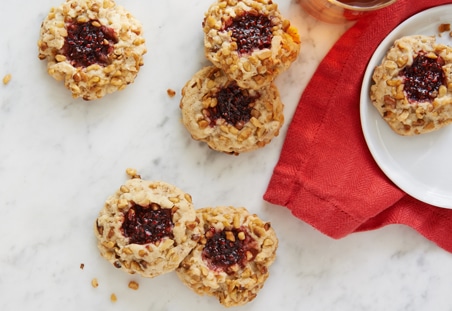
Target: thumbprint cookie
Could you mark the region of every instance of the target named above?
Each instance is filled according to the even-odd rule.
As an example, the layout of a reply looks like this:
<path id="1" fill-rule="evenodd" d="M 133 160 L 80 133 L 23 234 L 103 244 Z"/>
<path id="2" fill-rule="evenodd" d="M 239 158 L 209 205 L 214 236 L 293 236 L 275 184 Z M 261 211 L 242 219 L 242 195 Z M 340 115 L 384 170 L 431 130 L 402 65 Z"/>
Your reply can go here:
<path id="1" fill-rule="evenodd" d="M 237 155 L 243 152 L 254 150 L 264 146 L 270 142 L 274 137 L 279 135 L 279 131 L 284 121 L 283 107 L 277 87 L 273 83 L 258 90 L 241 88 L 235 81 L 228 78 L 221 69 L 214 66 L 208 66 L 197 72 L 185 85 L 182 90 L 182 96 L 180 104 L 182 115 L 182 122 L 194 140 L 204 141 L 213 150 Z"/>
<path id="2" fill-rule="evenodd" d="M 211 5 L 205 14 L 203 23 L 205 54 L 208 60 L 221 69 L 242 88 L 258 89 L 269 84 L 282 72 L 289 68 L 298 56 L 300 49 L 300 39 L 297 29 L 286 19 L 281 14 L 276 3 L 270 0 L 218 0 Z"/>
<path id="3" fill-rule="evenodd" d="M 39 59 L 47 61 L 47 70 L 49 75 L 59 81 L 63 80 L 65 85 L 71 92 L 74 98 L 80 97 L 87 101 L 101 98 L 107 94 L 123 89 L 135 80 L 140 68 L 143 64 L 143 56 L 146 52 L 145 40 L 142 36 L 142 24 L 121 6 L 116 5 L 113 0 L 68 0 L 59 6 L 51 9 L 41 25 L 40 36 L 38 43 L 39 53 Z"/>
<path id="4" fill-rule="evenodd" d="M 373 82 L 370 92 L 372 104 L 395 133 L 406 136 L 422 134 L 438 130 L 452 122 L 452 48 L 436 42 L 435 37 L 416 35 L 398 38 L 387 52 L 380 65 L 375 68 L 372 78 Z"/>
<path id="5" fill-rule="evenodd" d="M 204 233 L 193 250 L 182 262 L 176 273 L 183 283 L 198 294 L 217 297 L 222 305 L 229 307 L 243 305 L 253 300 L 263 286 L 269 275 L 269 267 L 275 260 L 278 241 L 275 232 L 271 227 L 270 223 L 262 221 L 257 215 L 249 213 L 247 209 L 242 207 L 238 208 L 226 206 L 202 208 L 196 211 Z"/>
<path id="6" fill-rule="evenodd" d="M 170 184 L 159 181 L 145 181 L 135 174 L 128 180 L 111 196 L 107 199 L 95 222 L 94 230 L 101 255 L 118 268 L 132 274 L 136 273 L 146 277 L 154 277 L 175 270 L 181 262 L 197 244 L 197 240 L 202 236 L 190 195 Z"/>

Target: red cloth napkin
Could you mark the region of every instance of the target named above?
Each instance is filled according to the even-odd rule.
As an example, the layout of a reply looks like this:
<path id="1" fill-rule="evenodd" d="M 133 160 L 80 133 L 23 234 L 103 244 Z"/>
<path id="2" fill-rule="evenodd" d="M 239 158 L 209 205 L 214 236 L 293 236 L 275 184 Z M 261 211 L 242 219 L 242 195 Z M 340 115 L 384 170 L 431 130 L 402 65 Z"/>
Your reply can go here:
<path id="1" fill-rule="evenodd" d="M 359 101 L 361 84 L 369 59 L 381 41 L 400 23 L 414 14 L 431 7 L 452 2 L 443 0 L 426 0 L 420 1 L 398 0 L 395 4 L 370 14 L 362 18 L 340 38 L 323 60 L 303 93 L 288 131 L 279 160 L 276 166 L 264 197 L 268 202 L 289 208 L 295 216 L 310 224 L 328 236 L 338 239 L 354 232 L 376 229 L 389 224 L 404 224 L 410 226 L 443 248 L 452 252 L 452 210 L 435 207 L 416 200 L 405 193 L 392 183 L 383 173 L 372 158 L 362 134 L 359 113 Z"/>

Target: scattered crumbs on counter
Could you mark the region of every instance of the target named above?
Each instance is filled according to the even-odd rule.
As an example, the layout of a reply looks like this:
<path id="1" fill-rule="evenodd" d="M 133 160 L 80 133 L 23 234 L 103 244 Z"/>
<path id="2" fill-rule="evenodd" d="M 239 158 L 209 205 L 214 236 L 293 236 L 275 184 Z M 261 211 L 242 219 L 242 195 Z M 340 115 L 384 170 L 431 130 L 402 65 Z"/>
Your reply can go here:
<path id="1" fill-rule="evenodd" d="M 172 98 L 173 97 L 177 94 L 176 93 L 173 89 L 167 89 L 167 92 L 168 96 Z"/>
<path id="2" fill-rule="evenodd" d="M 130 281 L 128 285 L 129 288 L 133 290 L 138 290 L 139 288 L 139 284 L 135 281 Z"/>
<path id="3" fill-rule="evenodd" d="M 80 264 L 80 269 L 83 270 L 85 266 L 85 264 L 83 263 Z"/>
<path id="4" fill-rule="evenodd" d="M 117 302 L 117 297 L 115 293 L 112 293 L 110 297 L 110 299 L 113 303 Z"/>
<path id="5" fill-rule="evenodd" d="M 450 25 L 449 23 L 443 23 L 438 26 L 438 30 L 440 33 L 444 32 L 449 31 L 451 30 Z"/>
<path id="6" fill-rule="evenodd" d="M 3 78 L 3 84 L 6 85 L 10 82 L 12 76 L 10 75 L 12 74 L 6 74 Z"/>
<path id="7" fill-rule="evenodd" d="M 97 278 L 93 278 L 91 282 L 91 284 L 93 288 L 97 288 L 99 285 Z"/>

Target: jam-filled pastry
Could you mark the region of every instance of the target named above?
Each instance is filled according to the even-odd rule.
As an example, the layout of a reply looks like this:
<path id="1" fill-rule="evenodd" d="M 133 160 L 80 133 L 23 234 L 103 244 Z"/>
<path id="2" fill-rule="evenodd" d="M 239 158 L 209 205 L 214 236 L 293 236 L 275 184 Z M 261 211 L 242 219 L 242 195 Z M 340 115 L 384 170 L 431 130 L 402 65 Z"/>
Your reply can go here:
<path id="1" fill-rule="evenodd" d="M 139 274 L 145 277 L 154 277 L 175 270 L 183 260 L 196 245 L 201 233 L 192 203 L 191 196 L 172 185 L 159 181 L 145 181 L 138 176 L 134 176 L 122 185 L 115 193 L 107 199 L 95 222 L 94 230 L 101 255 L 115 266 L 131 274 Z"/>
<path id="2" fill-rule="evenodd" d="M 277 135 L 284 121 L 283 106 L 277 88 L 273 83 L 258 90 L 240 88 L 235 81 L 229 79 L 222 70 L 214 66 L 208 66 L 197 72 L 185 85 L 182 90 L 182 96 L 180 104 L 183 124 L 190 133 L 193 139 L 205 142 L 214 150 L 236 155 L 240 153 L 257 149 L 266 145 Z"/>
<path id="3" fill-rule="evenodd" d="M 258 89 L 271 83 L 279 74 L 287 69 L 298 56 L 300 49 L 300 39 L 297 29 L 286 19 L 280 13 L 277 4 L 270 0 L 244 0 L 238 1 L 218 0 L 209 7 L 205 15 L 203 23 L 205 52 L 207 58 L 216 66 L 224 70 L 226 74 L 240 86 L 244 88 Z"/>
<path id="4" fill-rule="evenodd" d="M 395 41 L 379 65 L 375 69 L 372 77 L 373 81 L 370 93 L 372 103 L 393 131 L 401 135 L 417 135 L 437 130 L 452 122 L 452 48 L 436 42 L 435 37 L 416 35 L 403 37 Z"/>
<path id="5" fill-rule="evenodd" d="M 146 52 L 145 41 L 142 35 L 142 24 L 122 7 L 115 4 L 114 0 L 68 0 L 59 6 L 52 8 L 42 23 L 38 44 L 39 50 L 39 59 L 47 61 L 47 72 L 54 78 L 59 81 L 63 80 L 66 87 L 71 91 L 74 98 L 81 97 L 86 100 L 92 100 L 101 98 L 107 94 L 123 89 L 135 79 L 143 62 L 143 56 Z"/>
<path id="6" fill-rule="evenodd" d="M 243 305 L 253 300 L 263 286 L 269 275 L 269 267 L 274 262 L 278 245 L 278 240 L 274 231 L 268 222 L 262 221 L 257 215 L 249 213 L 247 209 L 224 206 L 210 207 L 199 209 L 197 213 L 202 228 L 205 232 L 192 252 L 185 258 L 176 272 L 182 282 L 198 294 L 217 297 L 222 305 L 229 307 Z"/>

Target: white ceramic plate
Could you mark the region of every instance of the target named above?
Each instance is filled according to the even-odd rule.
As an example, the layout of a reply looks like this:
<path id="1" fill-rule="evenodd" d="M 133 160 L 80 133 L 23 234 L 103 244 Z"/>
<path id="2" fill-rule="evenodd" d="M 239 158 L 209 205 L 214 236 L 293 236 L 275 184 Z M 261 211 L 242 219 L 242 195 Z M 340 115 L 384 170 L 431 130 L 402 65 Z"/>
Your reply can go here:
<path id="1" fill-rule="evenodd" d="M 410 195 L 422 201 L 439 207 L 452 208 L 452 126 L 447 126 L 437 131 L 423 135 L 411 137 L 404 137 L 394 133 L 371 104 L 369 94 L 372 74 L 375 66 L 379 65 L 382 59 L 394 41 L 402 36 L 420 34 L 437 36 L 437 41 L 452 45 L 452 41 L 448 32 L 443 33 L 441 37 L 438 36 L 438 26 L 443 23 L 452 23 L 452 5 L 444 5 L 423 11 L 409 18 L 397 27 L 383 40 L 374 53 L 369 63 L 365 74 L 361 92 L 360 114 L 363 133 L 369 149 L 376 162 L 383 171 L 397 186 Z"/>

